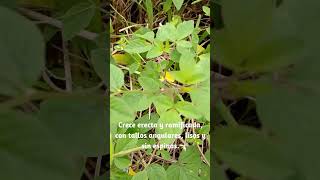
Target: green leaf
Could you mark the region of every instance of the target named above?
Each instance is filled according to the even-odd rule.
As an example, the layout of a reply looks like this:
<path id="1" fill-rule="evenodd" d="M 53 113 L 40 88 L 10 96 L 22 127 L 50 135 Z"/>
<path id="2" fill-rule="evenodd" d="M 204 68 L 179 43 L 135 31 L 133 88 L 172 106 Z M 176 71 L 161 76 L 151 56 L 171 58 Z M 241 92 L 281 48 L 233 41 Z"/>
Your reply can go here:
<path id="1" fill-rule="evenodd" d="M 2 68 L 0 72 L 0 93 L 6 95 L 16 95 L 21 94 L 31 87 L 39 77 L 44 66 L 45 52 L 43 39 L 40 32 L 33 23 L 28 20 L 22 16 L 4 7 L 0 7 L 0 23 L 4 25 L 0 30 L 0 55 L 2 60 L 0 62 L 0 67 Z"/>
<path id="2" fill-rule="evenodd" d="M 271 90 L 273 86 L 272 82 L 268 81 L 260 80 L 247 80 L 243 81 L 239 81 L 231 82 L 229 86 L 227 88 L 226 86 L 226 91 L 230 92 L 233 96 L 238 97 L 251 96 L 255 96 L 267 93 Z"/>
<path id="3" fill-rule="evenodd" d="M 197 173 L 200 165 L 201 163 L 200 154 L 196 146 L 189 146 L 186 151 L 182 151 L 182 152 L 179 158 L 178 163 L 182 166 L 183 166 L 188 169 L 193 171 L 193 172 Z"/>
<path id="4" fill-rule="evenodd" d="M 318 143 L 310 143 L 313 142 L 317 142 L 317 138 L 320 134 L 317 127 L 319 126 L 318 109 L 318 105 L 320 97 L 318 91 L 308 90 L 308 84 L 301 82 L 303 86 L 294 90 L 290 88 L 275 88 L 269 93 L 257 97 L 257 111 L 264 126 L 269 129 L 274 134 L 274 138 L 281 141 L 279 145 L 281 149 L 292 164 L 299 172 L 303 176 L 312 179 L 317 178 L 316 170 L 320 165 L 317 160 L 319 159 L 315 154 L 319 153 L 320 147 Z M 304 72 L 296 71 L 296 76 L 300 77 L 305 76 Z M 305 71 L 312 71 L 312 66 Z M 278 115 L 271 117 L 271 112 Z M 310 164 L 309 161 L 314 161 L 315 163 Z M 314 60 L 318 62 L 318 58 Z M 276 103 L 273 102 L 276 98 Z M 309 77 L 316 79 L 316 77 Z M 310 64 L 306 65 L 310 67 Z"/>
<path id="5" fill-rule="evenodd" d="M 180 101 L 175 104 L 175 106 L 176 110 L 180 113 L 187 118 L 189 118 L 196 119 L 201 118 L 202 115 L 198 112 L 196 108 L 192 103 L 185 101 Z"/>
<path id="6" fill-rule="evenodd" d="M 167 23 L 164 25 L 159 27 L 157 34 L 156 39 L 163 42 L 168 41 L 174 42 L 177 38 L 177 30 L 175 26 L 171 23 Z"/>
<path id="7" fill-rule="evenodd" d="M 134 121 L 134 123 L 136 123 L 136 127 L 137 127 L 137 124 L 140 124 L 138 123 L 142 124 L 153 123 L 157 123 L 159 118 L 159 115 L 155 113 L 151 113 L 150 117 L 149 119 L 149 114 L 146 114 L 144 115 L 140 118 Z M 137 131 L 141 133 L 145 133 L 149 131 L 152 128 L 145 128 L 141 127 L 139 128 L 135 128 L 137 129 Z"/>
<path id="8" fill-rule="evenodd" d="M 143 170 L 145 171 L 138 172 L 135 176 L 133 176 L 132 180 L 148 180 L 148 175 L 147 171 Z"/>
<path id="9" fill-rule="evenodd" d="M 159 91 L 160 87 L 160 82 L 161 81 L 150 78 L 146 77 L 140 77 L 138 80 L 140 85 L 141 85 L 144 91 L 148 91 L 153 92 Z"/>
<path id="10" fill-rule="evenodd" d="M 274 40 L 270 40 L 270 42 L 266 42 L 261 46 L 244 61 L 242 62 L 241 67 L 249 71 L 256 72 L 263 72 L 274 71 L 287 66 L 295 62 L 301 58 L 299 55 L 303 49 L 303 41 L 299 40 L 294 37 L 287 37 L 283 38 Z"/>
<path id="11" fill-rule="evenodd" d="M 117 139 L 117 141 L 115 149 L 115 153 L 119 153 L 119 152 L 123 151 L 137 147 L 137 143 L 138 139 L 135 139 L 129 138 L 128 137 L 126 138 Z"/>
<path id="12" fill-rule="evenodd" d="M 221 30 L 214 33 L 216 43 L 215 44 L 217 59 L 219 59 L 219 63 L 221 63 L 227 67 L 231 68 L 235 70 L 240 71 L 238 66 L 245 62 L 248 57 L 252 54 L 259 45 L 264 44 L 264 41 L 271 39 L 270 35 L 273 36 L 271 32 L 273 27 L 272 21 L 274 9 L 274 5 L 272 1 L 255 0 L 251 0 L 244 2 L 235 2 L 231 0 L 221 1 L 222 10 L 222 15 L 225 28 Z M 243 46 L 243 42 L 246 42 L 246 46 Z"/>
<path id="13" fill-rule="evenodd" d="M 157 164 L 151 164 L 151 165 L 146 168 L 148 169 L 146 169 L 148 174 L 149 180 L 156 180 L 160 179 L 163 180 L 167 180 L 167 174 L 163 166 L 161 166 Z"/>
<path id="14" fill-rule="evenodd" d="M 172 0 L 166 0 L 163 6 L 163 8 L 164 12 L 168 12 L 171 8 L 172 4 Z"/>
<path id="15" fill-rule="evenodd" d="M 180 123 L 182 122 L 181 118 L 178 113 L 174 110 L 170 110 L 170 111 L 165 112 L 160 115 L 160 120 L 159 118 L 158 123 L 162 123 L 165 127 L 165 124 L 169 124 Z M 156 129 L 156 133 L 159 134 L 181 134 L 183 130 L 184 129 L 178 128 L 174 128 L 164 127 L 163 129 L 159 128 Z M 176 138 L 161 138 L 160 141 L 162 143 L 168 144 L 172 144 L 175 139 Z"/>
<path id="16" fill-rule="evenodd" d="M 210 167 L 204 164 L 201 164 L 200 169 L 200 174 L 199 172 L 200 176 L 199 174 L 201 180 L 206 180 L 210 179 Z M 219 172 L 215 171 L 213 171 L 213 175 L 211 176 L 214 176 L 214 179 L 217 180 L 222 180 L 221 178 L 217 179 L 216 177 L 215 179 L 216 175 L 215 177 L 214 175 Z M 224 180 L 226 179 L 222 179 Z"/>
<path id="17" fill-rule="evenodd" d="M 102 98 L 79 96 L 72 96 L 67 98 L 60 98 L 50 99 L 41 104 L 40 119 L 56 136 L 60 138 L 65 145 L 70 147 L 71 150 L 77 154 L 92 156 L 105 153 L 107 150 L 106 144 L 107 122 L 105 121 L 106 113 L 106 106 Z"/>
<path id="18" fill-rule="evenodd" d="M 180 10 L 183 4 L 184 0 L 172 0 L 174 4 L 178 11 L 179 10 Z"/>
<path id="19" fill-rule="evenodd" d="M 63 40 L 70 40 L 78 33 L 89 25 L 92 19 L 95 14 L 95 6 L 93 3 L 87 2 L 82 2 L 75 5 L 70 9 L 66 12 L 66 14 L 62 17 L 63 27 L 63 35 L 65 39 Z"/>
<path id="20" fill-rule="evenodd" d="M 146 41 L 142 39 L 133 39 L 128 42 L 128 43 L 124 48 L 125 51 L 131 54 L 136 53 L 143 53 L 148 51 L 152 48 L 152 44 L 151 44 Z"/>
<path id="21" fill-rule="evenodd" d="M 165 150 L 161 150 L 160 153 L 161 153 L 161 157 L 166 160 L 170 160 L 171 158 L 170 153 L 169 152 Z"/>
<path id="22" fill-rule="evenodd" d="M 179 46 L 183 48 L 191 48 L 192 47 L 192 43 L 188 41 L 184 40 L 179 40 L 178 42 L 177 40 L 177 44 L 178 48 Z"/>
<path id="23" fill-rule="evenodd" d="M 17 180 L 26 179 L 40 180 L 44 179 L 53 180 L 62 179 L 60 180 L 78 179 L 80 178 L 81 168 L 77 169 L 72 159 L 69 155 L 68 146 L 64 146 L 54 137 L 48 131 L 41 123 L 42 122 L 32 116 L 12 111 L 5 112 L 1 111 L 0 114 L 0 159 L 1 163 L 0 167 L 1 169 L 0 178 L 3 179 Z M 19 173 L 17 173 L 17 167 L 19 167 Z"/>
<path id="24" fill-rule="evenodd" d="M 150 106 L 152 102 L 152 98 L 147 95 L 142 93 L 143 92 L 129 92 L 131 91 L 124 93 L 123 100 L 128 104 L 133 104 L 135 105 L 131 108 L 135 111 L 142 111 L 150 107 Z"/>
<path id="25" fill-rule="evenodd" d="M 118 157 L 114 159 L 114 163 L 116 167 L 120 169 L 124 169 L 128 167 L 131 163 L 131 162 L 128 158 L 124 157 Z"/>
<path id="26" fill-rule="evenodd" d="M 191 97 L 192 102 L 198 111 L 199 112 L 204 116 L 206 120 L 210 120 L 210 89 L 209 82 L 205 82 L 203 85 L 198 87 L 199 88 L 192 89 L 189 93 Z"/>
<path id="27" fill-rule="evenodd" d="M 201 180 L 197 175 L 197 173 L 191 170 L 184 167 L 185 166 L 180 166 L 176 164 L 174 164 L 170 166 L 169 167 L 167 170 L 167 175 L 168 179 L 186 180 Z"/>
<path id="28" fill-rule="evenodd" d="M 136 32 L 134 35 L 141 38 L 148 40 L 149 42 L 153 42 L 154 41 L 154 37 L 155 35 L 153 31 L 148 29 L 144 30 L 141 30 L 141 32 Z"/>
<path id="29" fill-rule="evenodd" d="M 116 130 L 119 122 L 131 122 L 134 120 L 135 116 L 134 111 L 129 104 L 127 104 L 125 100 L 119 97 L 110 97 L 110 122 L 111 126 L 110 128 L 111 132 L 117 131 Z"/>
<path id="30" fill-rule="evenodd" d="M 179 40 L 177 43 L 177 47 L 176 48 L 179 53 L 184 54 L 188 54 L 192 53 L 191 49 L 192 47 L 192 43 L 188 41 L 183 40 Z"/>
<path id="31" fill-rule="evenodd" d="M 157 62 L 153 61 L 147 61 L 147 63 L 146 63 L 143 71 L 141 72 L 140 77 L 146 77 L 151 78 L 155 80 L 158 80 L 160 78 L 160 74 L 161 68 L 159 64 Z"/>
<path id="32" fill-rule="evenodd" d="M 179 40 L 183 39 L 187 37 L 192 34 L 192 33 L 194 30 L 194 21 L 192 20 L 188 20 L 190 21 L 185 21 L 181 23 L 177 26 L 177 38 L 175 39 Z"/>
<path id="33" fill-rule="evenodd" d="M 112 64 L 110 64 L 110 88 L 111 92 L 115 92 L 119 90 L 124 84 L 124 75 L 121 69 L 116 66 Z"/>
<path id="34" fill-rule="evenodd" d="M 174 77 L 174 79 L 182 83 L 187 84 L 194 84 L 202 82 L 208 79 L 209 79 L 210 72 L 209 59 L 205 60 L 201 60 L 198 64 L 195 60 L 193 54 L 187 53 L 183 53 L 185 54 L 181 55 L 179 63 L 180 71 L 173 71 L 171 72 Z"/>
<path id="35" fill-rule="evenodd" d="M 156 108 L 158 114 L 161 114 L 174 106 L 174 102 L 173 102 L 172 98 L 171 98 L 168 96 L 161 94 L 153 98 L 153 102 Z"/>
<path id="36" fill-rule="evenodd" d="M 152 49 L 149 50 L 146 56 L 148 59 L 156 58 L 157 57 L 162 55 L 163 53 L 163 48 L 162 50 L 161 46 L 154 45 L 152 48 Z"/>
<path id="37" fill-rule="evenodd" d="M 205 13 L 206 16 L 210 16 L 210 8 L 206 6 L 203 6 L 202 8 Z"/>
<path id="38" fill-rule="evenodd" d="M 129 70 L 129 72 L 130 74 L 134 74 L 139 68 L 140 67 L 140 63 L 136 62 L 133 63 L 128 66 Z"/>
<path id="39" fill-rule="evenodd" d="M 214 132 L 214 139 L 215 145 L 214 150 L 219 158 L 220 158 L 233 169 L 245 176 L 260 179 L 266 180 L 271 178 L 274 179 L 284 179 L 289 177 L 293 172 L 288 161 L 278 148 L 271 140 L 267 138 L 260 132 L 250 128 L 246 127 L 227 127 L 223 128 L 216 128 Z"/>
<path id="40" fill-rule="evenodd" d="M 181 71 L 191 74 L 194 70 L 196 66 L 196 62 L 194 58 L 195 57 L 190 54 L 183 54 L 180 59 L 179 62 L 179 66 Z"/>
<path id="41" fill-rule="evenodd" d="M 172 71 L 171 73 L 174 77 L 174 79 L 181 83 L 189 85 L 194 84 L 196 84 L 205 81 L 207 79 L 204 75 L 203 73 L 194 73 L 186 71 Z"/>
<path id="42" fill-rule="evenodd" d="M 153 14 L 153 4 L 152 0 L 144 0 L 145 5 L 148 18 L 149 29 L 150 28 L 154 27 L 153 26 L 153 17 L 154 19 Z"/>
<path id="43" fill-rule="evenodd" d="M 181 55 L 176 49 L 172 51 L 170 55 L 170 59 L 175 62 L 179 62 L 181 57 Z"/>
<path id="44" fill-rule="evenodd" d="M 104 49 L 96 49 L 91 51 L 91 61 L 94 69 L 102 80 L 103 80 L 106 85 L 109 80 L 108 77 L 108 64 L 107 60 L 108 54 L 106 50 Z"/>

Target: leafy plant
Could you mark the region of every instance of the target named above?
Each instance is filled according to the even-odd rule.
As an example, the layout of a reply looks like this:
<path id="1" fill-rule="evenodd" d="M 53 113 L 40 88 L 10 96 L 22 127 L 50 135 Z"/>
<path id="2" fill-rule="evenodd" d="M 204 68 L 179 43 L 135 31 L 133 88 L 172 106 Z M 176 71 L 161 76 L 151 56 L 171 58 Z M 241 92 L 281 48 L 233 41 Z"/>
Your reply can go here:
<path id="1" fill-rule="evenodd" d="M 159 124 L 188 122 L 199 123 L 203 126 L 210 126 L 210 112 L 209 107 L 210 89 L 209 85 L 210 47 L 205 48 L 200 45 L 199 34 L 206 32 L 204 28 L 197 27 L 193 20 L 183 21 L 176 15 L 173 20 L 159 27 L 156 32 L 150 29 L 142 27 L 136 30 L 130 38 L 123 36 L 114 47 L 115 51 L 113 55 L 114 63 L 110 64 L 111 72 L 110 82 L 111 88 L 110 103 L 111 113 L 111 135 L 113 139 L 114 152 L 111 170 L 111 177 L 117 179 L 121 178 L 130 179 L 127 174 L 121 171 L 126 170 L 133 175 L 132 179 L 171 179 L 175 178 L 184 179 L 209 179 L 209 164 L 208 157 L 210 138 L 191 138 L 150 138 L 146 137 L 138 138 L 116 138 L 114 134 L 132 134 L 136 133 L 147 134 L 172 134 L 197 133 L 195 129 L 189 128 L 184 130 L 180 128 L 119 128 L 118 123 L 150 123 Z M 153 148 L 149 149 L 141 148 L 145 144 L 151 145 L 164 144 L 175 144 L 179 146 L 186 146 L 186 150 L 182 148 L 170 149 L 166 148 L 162 149 Z M 203 131 L 202 134 L 209 135 L 209 131 Z M 175 155 L 180 154 L 178 159 Z"/>
<path id="2" fill-rule="evenodd" d="M 108 51 L 99 45 L 97 33 L 86 31 L 97 9 L 95 4 L 91 2 L 83 2 L 72 7 L 62 17 L 62 21 L 28 9 L 23 6 L 25 4 L 42 7 L 47 3 L 27 0 L 22 2 L 0 4 L 0 22 L 4 25 L 0 31 L 0 54 L 1 58 L 0 89 L 1 98 L 0 117 L 1 130 L 0 151 L 1 170 L 0 179 L 10 179 L 14 180 L 23 179 L 59 179 L 63 180 L 78 179 L 82 177 L 87 158 L 101 156 L 108 153 L 107 142 L 107 123 L 105 119 L 107 111 L 106 97 L 102 94 L 106 91 L 104 86 L 108 83 L 104 73 L 107 66 L 104 53 Z M 95 72 L 89 80 L 81 75 L 82 83 L 77 80 L 76 72 L 82 69 L 73 68 L 76 61 L 83 57 L 75 55 L 75 46 L 82 43 L 86 45 L 90 43 L 84 39 L 90 40 L 92 55 L 94 59 L 89 67 L 96 66 L 97 72 L 105 82 L 97 88 L 90 89 L 88 81 L 95 85 L 99 79 Z M 52 64 L 59 67 L 54 56 L 50 55 L 46 58 L 45 53 L 57 52 L 51 49 L 52 41 L 64 42 L 62 46 L 63 64 L 59 69 L 52 68 Z M 33 20 L 43 21 L 49 25 L 37 25 L 25 17 L 29 17 Z M 98 67 L 101 63 L 106 63 L 103 73 Z M 72 51 L 68 43 L 74 44 Z M 45 7 L 50 8 L 52 3 Z M 61 37 L 59 31 L 63 31 Z M 57 49 L 61 48 L 56 44 Z M 99 170 L 96 176 L 99 176 Z"/>
<path id="3" fill-rule="evenodd" d="M 225 173 L 220 173 L 225 166 L 230 170 L 237 173 L 238 179 L 318 179 L 318 158 L 317 153 L 319 149 L 318 143 L 314 143 L 319 135 L 318 126 L 318 116 L 316 112 L 317 102 L 319 96 L 316 77 L 319 72 L 315 70 L 318 65 L 318 53 L 314 51 L 318 40 L 316 33 L 320 25 L 312 19 L 320 15 L 315 6 L 319 4 L 310 0 L 301 4 L 297 1 L 260 1 L 255 0 L 243 2 L 225 0 L 223 1 L 215 1 L 213 18 L 216 23 L 213 34 L 216 62 L 219 66 L 220 71 L 215 71 L 214 79 L 216 99 L 215 104 L 216 119 L 214 137 L 215 168 L 218 173 L 213 175 L 216 180 L 226 179 Z M 239 115 L 235 112 L 239 109 L 232 107 L 241 102 L 248 102 Z M 231 99 L 233 103 L 229 106 Z"/>

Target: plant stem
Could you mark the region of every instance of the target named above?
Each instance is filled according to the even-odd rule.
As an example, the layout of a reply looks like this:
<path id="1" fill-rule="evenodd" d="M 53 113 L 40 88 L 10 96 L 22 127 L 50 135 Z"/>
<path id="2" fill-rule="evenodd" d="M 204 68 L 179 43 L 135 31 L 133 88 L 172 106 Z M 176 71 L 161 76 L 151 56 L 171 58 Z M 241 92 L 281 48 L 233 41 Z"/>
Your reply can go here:
<path id="1" fill-rule="evenodd" d="M 144 149 L 145 148 L 139 147 L 135 147 L 137 148 L 134 148 L 122 151 L 119 152 L 114 154 L 113 157 L 115 158 L 116 157 L 120 157 L 131 153 L 137 151 Z"/>
<path id="2" fill-rule="evenodd" d="M 223 103 L 221 99 L 218 99 L 218 100 L 215 107 L 216 108 L 218 112 L 222 117 L 228 124 L 229 125 L 234 127 L 239 125 L 238 124 L 236 120 L 234 118 L 227 106 Z"/>

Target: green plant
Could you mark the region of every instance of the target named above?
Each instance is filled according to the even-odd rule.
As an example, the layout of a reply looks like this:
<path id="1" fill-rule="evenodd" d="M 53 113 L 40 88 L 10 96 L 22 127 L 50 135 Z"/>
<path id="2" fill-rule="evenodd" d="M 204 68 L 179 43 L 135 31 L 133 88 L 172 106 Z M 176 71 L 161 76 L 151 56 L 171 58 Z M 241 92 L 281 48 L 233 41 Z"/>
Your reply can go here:
<path id="1" fill-rule="evenodd" d="M 172 179 L 176 178 L 185 179 L 209 179 L 209 167 L 210 163 L 209 150 L 210 139 L 188 138 L 159 138 L 115 138 L 116 133 L 131 134 L 137 133 L 146 134 L 180 134 L 188 132 L 198 133 L 209 135 L 209 129 L 204 127 L 210 127 L 210 108 L 209 104 L 210 94 L 209 80 L 210 56 L 210 46 L 206 49 L 199 45 L 199 33 L 207 32 L 203 28 L 195 27 L 194 21 L 183 21 L 176 15 L 172 21 L 160 26 L 156 32 L 146 28 L 141 28 L 134 32 L 131 38 L 122 37 L 114 47 L 115 51 L 113 55 L 114 63 L 110 65 L 111 75 L 110 79 L 111 93 L 110 97 L 111 119 L 111 130 L 114 146 L 112 166 L 111 177 L 115 179 L 132 177 L 120 171 L 126 168 L 134 175 L 132 179 Z M 196 129 L 203 132 L 195 132 L 195 129 L 184 130 L 179 128 L 136 128 L 119 128 L 118 123 L 179 123 L 181 122 L 193 122 L 200 123 L 203 128 Z M 186 145 L 186 151 L 181 148 L 173 149 L 144 149 L 140 145 L 164 144 Z M 176 153 L 181 155 L 176 159 Z M 155 163 L 158 159 L 162 163 Z"/>
<path id="2" fill-rule="evenodd" d="M 87 158 L 101 156 L 108 153 L 107 143 L 107 123 L 105 119 L 107 110 L 106 97 L 102 94 L 107 90 L 103 87 L 108 83 L 99 66 L 105 62 L 103 73 L 108 66 L 105 58 L 107 50 L 100 46 L 98 33 L 103 31 L 98 28 L 103 22 L 94 16 L 100 4 L 89 1 L 83 1 L 64 11 L 60 9 L 55 12 L 60 18 L 47 16 L 26 8 L 24 4 L 31 6 L 53 8 L 54 1 L 32 1 L 25 0 L 14 3 L 0 3 L 0 21 L 3 25 L 0 31 L 0 54 L 1 58 L 0 87 L 1 100 L 0 109 L 0 152 L 1 170 L 0 179 L 10 179 L 14 180 L 23 179 L 58 179 L 63 180 L 78 179 L 82 177 Z M 61 65 L 53 54 L 60 54 L 52 49 L 53 41 L 63 42 L 62 47 L 55 45 L 56 49 L 61 49 L 63 61 Z M 82 60 L 87 58 L 77 54 L 77 51 L 92 51 L 92 59 L 89 66 Z M 45 22 L 37 26 L 26 16 L 35 21 Z M 91 88 L 100 82 L 99 74 L 104 81 L 97 87 Z M 96 29 L 96 33 L 85 30 L 85 28 Z M 99 167 L 95 176 L 99 176 L 100 169 Z M 86 72 L 81 76 L 76 72 Z M 63 27 L 63 35 L 59 34 Z M 92 72 L 90 80 L 87 76 Z M 45 53 L 49 54 L 46 59 Z M 81 46 L 86 48 L 76 48 Z M 97 74 L 93 69 L 97 69 Z"/>
<path id="3" fill-rule="evenodd" d="M 227 169 L 237 173 L 240 179 L 257 179 L 261 180 L 274 179 L 318 179 L 319 159 L 317 155 L 319 148 L 317 141 L 319 135 L 319 117 L 317 113 L 319 94 L 318 79 L 319 53 L 315 50 L 319 41 L 317 33 L 319 29 L 319 23 L 313 20 L 320 15 L 316 7 L 320 3 L 313 1 L 306 1 L 302 3 L 295 1 L 265 1 L 261 0 L 239 1 L 224 0 L 215 2 L 214 9 L 214 17 L 215 27 L 213 34 L 216 62 L 222 70 L 214 72 L 215 102 L 215 130 L 213 136 L 216 172 L 213 176 L 217 180 L 227 179 L 224 172 Z M 232 107 L 240 101 L 248 103 L 240 115 L 235 111 L 240 110 Z M 254 125 L 252 121 L 260 123 Z"/>

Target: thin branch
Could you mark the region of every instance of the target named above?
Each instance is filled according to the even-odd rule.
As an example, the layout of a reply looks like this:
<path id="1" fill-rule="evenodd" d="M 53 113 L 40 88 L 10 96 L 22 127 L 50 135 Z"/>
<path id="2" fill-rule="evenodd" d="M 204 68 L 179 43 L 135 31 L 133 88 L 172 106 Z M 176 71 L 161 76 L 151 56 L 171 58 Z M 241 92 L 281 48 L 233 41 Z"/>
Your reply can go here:
<path id="1" fill-rule="evenodd" d="M 19 11 L 24 15 L 30 18 L 35 20 L 40 21 L 49 25 L 53 26 L 57 28 L 62 29 L 63 25 L 63 23 L 62 22 L 58 20 L 40 13 L 30 10 L 26 8 L 18 8 Z M 80 31 L 77 35 L 88 40 L 95 41 L 98 36 L 98 34 L 96 33 L 84 30 Z"/>
<path id="2" fill-rule="evenodd" d="M 97 159 L 97 161 L 95 171 L 95 177 L 98 177 L 100 174 L 101 165 L 102 157 L 100 154 Z"/>
<path id="3" fill-rule="evenodd" d="M 57 86 L 52 82 L 50 78 L 45 71 L 42 73 L 42 76 L 46 83 L 53 89 L 59 92 L 65 92 L 65 90 Z"/>
<path id="4" fill-rule="evenodd" d="M 121 151 L 113 155 L 113 157 L 119 157 L 129 154 L 133 152 L 139 151 L 145 148 L 140 147 L 137 147 L 135 148 L 130 149 L 123 151 Z"/>
<path id="5" fill-rule="evenodd" d="M 89 60 L 76 54 L 72 53 L 69 52 L 69 54 L 68 52 L 69 56 L 82 60 L 87 63 L 91 63 Z M 52 47 L 60 51 L 60 52 L 64 52 L 62 51 L 64 50 L 59 47 L 53 44 L 52 43 Z"/>
<path id="6" fill-rule="evenodd" d="M 71 65 L 69 56 L 68 52 L 69 53 L 68 49 L 67 45 L 68 47 L 68 42 L 63 40 L 62 47 L 63 45 L 64 61 L 65 77 L 66 86 L 66 90 L 67 92 L 71 92 L 72 90 L 72 82 Z"/>
<path id="7" fill-rule="evenodd" d="M 207 165 L 210 166 L 210 164 L 203 153 L 203 152 L 198 144 L 197 143 L 197 147 L 200 153 L 202 158 Z M 196 128 L 192 127 L 192 131 L 194 135 L 196 132 L 195 133 L 195 129 Z M 194 119 L 191 119 L 192 124 L 194 124 Z"/>
<path id="8" fill-rule="evenodd" d="M 139 149 L 138 154 L 140 157 L 140 159 L 144 168 L 148 167 L 147 166 L 147 164 L 144 159 Z"/>

